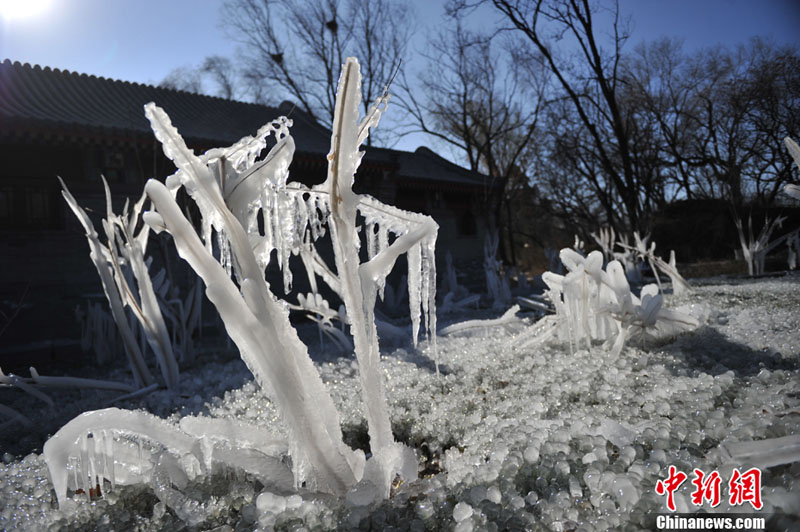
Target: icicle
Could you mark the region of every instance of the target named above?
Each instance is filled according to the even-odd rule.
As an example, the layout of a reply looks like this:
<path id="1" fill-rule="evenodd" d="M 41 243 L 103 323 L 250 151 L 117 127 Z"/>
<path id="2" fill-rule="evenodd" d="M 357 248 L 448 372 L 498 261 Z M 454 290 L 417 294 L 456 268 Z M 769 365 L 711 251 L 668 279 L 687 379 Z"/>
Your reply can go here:
<path id="1" fill-rule="evenodd" d="M 367 260 L 371 260 L 377 253 L 376 249 L 377 245 L 375 232 L 376 224 L 374 223 L 365 223 L 364 227 L 365 233 L 365 237 L 367 245 Z"/>
<path id="2" fill-rule="evenodd" d="M 412 323 L 412 341 L 414 346 L 417 346 L 420 323 L 421 295 L 422 282 L 421 281 L 421 247 L 419 243 L 415 243 L 408 251 L 407 257 L 408 267 L 408 282 L 409 310 Z"/>
<path id="3" fill-rule="evenodd" d="M 104 446 L 105 444 L 105 452 L 104 459 L 105 457 L 104 475 L 110 482 L 112 491 L 116 486 L 115 464 L 114 451 L 114 446 L 113 435 L 109 435 L 105 430 L 102 431 Z"/>
<path id="4" fill-rule="evenodd" d="M 427 238 L 423 241 L 422 250 L 423 263 L 425 270 L 424 274 L 427 279 L 427 296 L 424 308 L 429 338 L 433 351 L 433 358 L 435 363 L 437 376 L 439 375 L 439 365 L 436 332 L 437 328 L 436 301 L 436 284 L 435 244 L 437 236 L 435 232 L 432 236 Z"/>
<path id="5" fill-rule="evenodd" d="M 89 481 L 89 466 L 88 445 L 88 441 L 91 437 L 91 433 L 88 433 L 80 439 L 80 455 L 79 459 L 80 467 L 79 473 L 80 483 L 79 485 L 86 495 L 87 499 L 89 499 L 89 488 L 90 490 Z"/>
<path id="6" fill-rule="evenodd" d="M 97 486 L 101 483 L 99 478 L 100 472 L 98 460 L 97 446 L 98 444 L 97 438 L 94 437 L 93 433 L 88 433 L 87 439 L 89 463 L 90 483 L 89 481 L 90 491 L 87 493 L 91 496 Z"/>

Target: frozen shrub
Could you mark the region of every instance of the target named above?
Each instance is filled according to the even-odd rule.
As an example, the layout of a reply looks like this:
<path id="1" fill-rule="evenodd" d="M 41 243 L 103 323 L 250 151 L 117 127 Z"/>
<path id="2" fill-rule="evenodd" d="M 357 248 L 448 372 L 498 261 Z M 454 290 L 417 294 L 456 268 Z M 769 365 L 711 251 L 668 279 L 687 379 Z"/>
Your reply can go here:
<path id="1" fill-rule="evenodd" d="M 800 168 L 800 148 L 795 141 L 788 137 L 785 137 L 784 141 L 797 167 Z M 796 199 L 800 200 L 800 185 L 792 184 L 787 184 L 784 188 L 784 192 Z"/>
<path id="2" fill-rule="evenodd" d="M 603 342 L 615 354 L 619 353 L 628 339 L 633 336 L 650 335 L 667 335 L 699 326 L 699 322 L 692 316 L 663 308 L 663 298 L 655 284 L 644 286 L 639 297 L 632 293 L 621 262 L 613 260 L 603 269 L 603 253 L 595 251 L 584 257 L 572 249 L 564 248 L 559 257 L 569 272 L 565 276 L 549 272 L 542 275 L 548 288 L 547 296 L 554 305 L 556 316 L 548 321 L 550 328 L 545 328 L 543 334 L 555 334 L 558 339 L 569 343 L 572 349 L 591 346 L 593 341 Z"/>
<path id="3" fill-rule="evenodd" d="M 422 313 L 431 336 L 435 330 L 435 273 L 433 257 L 437 227 L 430 217 L 404 212 L 352 191 L 353 179 L 362 155 L 359 148 L 384 111 L 389 96 L 383 95 L 359 122 L 360 78 L 358 62 L 348 58 L 339 81 L 327 181 L 312 190 L 286 181 L 294 147 L 289 120 L 283 117 L 261 128 L 255 137 L 247 137 L 228 148 L 215 149 L 198 156 L 189 150 L 165 113 L 152 103 L 145 110 L 166 153 L 179 169 L 165 184 L 151 180 L 144 188 L 155 209 L 144 216 L 151 229 L 170 232 L 180 255 L 203 280 L 209 300 L 214 304 L 249 369 L 274 402 L 290 435 L 284 442 L 246 424 L 220 428 L 218 420 L 197 420 L 190 426 L 175 427 L 146 414 L 111 409 L 87 413 L 70 422 L 45 444 L 44 452 L 60 504 L 65 502 L 69 483 L 74 489 L 106 478 L 122 483 L 150 482 L 155 494 L 189 524 L 201 523 L 209 509 L 179 492 L 188 480 L 207 473 L 215 463 L 256 473 L 274 484 L 264 484 L 278 494 L 300 486 L 341 496 L 349 492 L 360 504 L 387 496 L 396 474 L 408 479 L 416 477 L 415 453 L 393 440 L 379 364 L 378 340 L 373 312 L 376 297 L 399 254 L 408 253 L 409 297 L 415 337 Z M 290 323 L 288 309 L 270 292 L 263 273 L 275 249 L 287 284 L 291 283 L 288 255 L 303 251 L 313 259 L 312 243 L 326 228 L 331 233 L 337 271 L 311 266 L 311 271 L 342 294 L 353 334 L 372 453 L 371 460 L 343 443 L 338 413 L 307 352 Z M 201 236 L 196 232 L 173 198 L 182 186 L 202 212 Z M 368 262 L 360 263 L 355 213 L 359 212 L 379 241 L 370 246 Z M 149 452 L 143 461 L 130 452 L 131 442 L 145 445 Z M 279 455 L 289 452 L 293 485 L 286 485 L 286 468 Z M 255 161 L 271 134 L 277 141 L 263 160 Z M 324 309 L 325 303 L 309 295 L 304 302 L 309 308 Z M 258 213 L 263 215 L 266 236 L 259 233 Z M 213 257 L 214 237 L 221 261 Z M 67 476 L 68 466 L 78 473 Z"/>
<path id="4" fill-rule="evenodd" d="M 781 216 L 772 220 L 765 216 L 764 224 L 760 232 L 755 236 L 752 225 L 752 218 L 748 216 L 748 230 L 746 235 L 740 218 L 737 215 L 734 220 L 738 232 L 741 249 L 744 259 L 747 263 L 749 276 L 764 274 L 765 260 L 767 253 L 776 247 L 783 239 L 770 242 L 770 238 L 773 232 L 782 225 L 786 218 Z"/>
<path id="5" fill-rule="evenodd" d="M 497 258 L 497 254 L 499 245 L 499 235 L 497 230 L 487 232 L 484 243 L 484 269 L 488 295 L 494 309 L 507 307 L 511 300 L 511 292 L 508 278 L 502 270 L 502 262 Z"/>
<path id="6" fill-rule="evenodd" d="M 135 332 L 128 323 L 126 307 L 136 319 L 145 335 L 147 341 L 156 356 L 165 383 L 171 390 L 178 386 L 179 374 L 171 343 L 144 256 L 150 230 L 146 225 L 140 225 L 140 214 L 146 198 L 142 196 L 129 212 L 127 201 L 121 216 L 112 211 L 110 190 L 104 178 L 107 216 L 102 223 L 106 238 L 106 244 L 101 243 L 94 227 L 86 212 L 81 208 L 62 180 L 63 196 L 85 230 L 90 247 L 90 255 L 101 279 L 102 285 L 110 307 L 113 319 L 122 338 L 137 386 L 149 386 L 154 382 L 135 337 Z"/>

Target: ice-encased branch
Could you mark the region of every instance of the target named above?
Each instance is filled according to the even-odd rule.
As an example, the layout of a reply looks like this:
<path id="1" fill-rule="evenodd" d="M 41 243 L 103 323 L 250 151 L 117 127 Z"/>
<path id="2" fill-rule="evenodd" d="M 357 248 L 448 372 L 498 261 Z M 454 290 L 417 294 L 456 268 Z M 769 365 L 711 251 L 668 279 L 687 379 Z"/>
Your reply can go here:
<path id="1" fill-rule="evenodd" d="M 90 249 L 90 257 L 97 270 L 115 322 L 122 337 L 126 352 L 137 386 L 141 387 L 154 383 L 153 378 L 145 362 L 134 335 L 129 326 L 124 309 L 124 299 L 114 278 L 113 258 L 108 248 L 99 241 L 98 235 L 91 221 L 86 213 L 78 204 L 63 181 L 59 178 L 62 188 L 62 194 L 71 209 L 85 230 Z"/>
<path id="2" fill-rule="evenodd" d="M 294 455 L 297 465 L 296 474 L 300 474 L 304 462 L 313 469 L 312 481 L 319 489 L 341 494 L 354 484 L 358 475 L 358 458 L 342 441 L 338 413 L 303 345 L 289 322 L 288 311 L 279 304 L 269 292 L 239 223 L 222 202 L 213 202 L 216 207 L 224 210 L 218 215 L 232 243 L 232 250 L 241 269 L 241 293 L 219 263 L 209 253 L 164 185 L 152 180 L 144 187 L 157 212 L 146 214 L 145 219 L 154 228 L 164 228 L 172 234 L 179 253 L 204 281 L 208 298 L 217 308 L 229 334 L 240 350 L 241 356 L 261 386 L 272 393 L 272 397 L 297 446 Z"/>
<path id="3" fill-rule="evenodd" d="M 372 451 L 376 456 L 392 454 L 397 445 L 392 434 L 381 371 L 377 331 L 374 318 L 374 307 L 378 290 L 399 255 L 408 251 L 409 269 L 409 291 L 412 317 L 418 312 L 420 291 L 423 296 L 422 306 L 433 314 L 435 302 L 431 296 L 436 285 L 430 281 L 430 265 L 426 276 L 419 277 L 423 263 L 433 264 L 432 255 L 438 226 L 431 220 L 408 230 L 387 248 L 379 252 L 368 262 L 362 265 L 358 256 L 359 240 L 356 230 L 356 216 L 361 198 L 352 189 L 355 174 L 364 153 L 358 149 L 366 137 L 370 127 L 376 125 L 387 100 L 385 95 L 374 104 L 363 121 L 359 123 L 360 89 L 361 77 L 358 62 L 353 58 L 348 58 L 344 65 L 339 81 L 335 108 L 327 179 L 321 188 L 328 191 L 330 200 L 330 225 L 337 271 L 354 341 Z M 384 468 L 380 475 L 385 477 L 393 474 Z"/>
<path id="4" fill-rule="evenodd" d="M 45 443 L 43 452 L 59 504 L 63 506 L 70 488 L 90 494 L 90 490 L 108 479 L 112 490 L 118 485 L 150 483 L 157 497 L 174 510 L 182 520 L 196 525 L 207 519 L 204 502 L 195 501 L 178 491 L 196 476 L 208 473 L 216 463 L 240 469 L 254 476 L 268 488 L 279 493 L 293 491 L 292 473 L 280 459 L 287 449 L 286 443 L 258 428 L 232 420 L 186 417 L 178 427 L 148 413 L 108 408 L 82 414 L 68 423 Z"/>
<path id="5" fill-rule="evenodd" d="M 161 309 L 156 296 L 144 256 L 150 230 L 145 223 L 137 234 L 135 230 L 146 198 L 144 194 L 134 205 L 133 209 L 129 214 L 126 201 L 122 216 L 115 215 L 112 208 L 111 193 L 105 178 L 102 178 L 106 199 L 107 216 L 103 223 L 106 233 L 117 285 L 123 300 L 140 323 L 148 343 L 155 355 L 165 383 L 170 390 L 177 389 L 179 382 L 179 370 Z M 123 262 L 127 264 L 136 282 L 138 300 L 134 295 L 121 268 Z"/>

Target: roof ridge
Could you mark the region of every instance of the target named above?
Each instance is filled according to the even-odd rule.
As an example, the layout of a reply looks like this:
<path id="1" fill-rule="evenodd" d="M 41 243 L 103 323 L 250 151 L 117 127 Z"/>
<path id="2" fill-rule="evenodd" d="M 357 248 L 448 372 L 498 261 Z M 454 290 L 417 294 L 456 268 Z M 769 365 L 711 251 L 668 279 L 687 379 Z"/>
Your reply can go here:
<path id="1" fill-rule="evenodd" d="M 107 82 L 133 87 L 138 87 L 194 96 L 213 100 L 245 105 L 263 107 L 279 110 L 277 106 L 267 105 L 232 99 L 200 93 L 145 83 L 120 79 L 82 72 L 75 71 L 70 69 L 46 66 L 42 66 L 36 63 L 22 62 L 5 58 L 1 64 L 12 67 L 35 71 L 50 72 L 57 74 Z"/>
<path id="2" fill-rule="evenodd" d="M 424 156 L 429 158 L 433 158 L 438 161 L 443 162 L 452 167 L 468 174 L 473 174 L 486 175 L 477 170 L 472 170 L 451 161 L 435 152 L 423 144 L 417 148 L 414 152 L 409 152 L 417 155 Z"/>

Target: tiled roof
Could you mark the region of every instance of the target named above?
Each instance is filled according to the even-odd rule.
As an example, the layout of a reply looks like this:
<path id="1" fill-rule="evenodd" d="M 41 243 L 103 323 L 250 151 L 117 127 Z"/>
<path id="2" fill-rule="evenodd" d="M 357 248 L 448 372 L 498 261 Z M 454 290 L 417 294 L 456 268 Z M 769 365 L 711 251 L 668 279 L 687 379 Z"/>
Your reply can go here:
<path id="1" fill-rule="evenodd" d="M 330 149 L 330 131 L 313 120 L 304 112 L 285 103 L 278 108 L 223 99 L 164 88 L 13 62 L 6 59 L 0 65 L 0 130 L 11 131 L 24 128 L 57 129 L 75 134 L 97 137 L 114 134 L 130 137 L 152 138 L 151 128 L 143 112 L 143 105 L 152 101 L 167 111 L 173 123 L 187 140 L 215 146 L 233 143 L 245 135 L 252 134 L 262 125 L 279 116 L 288 114 L 294 123 L 291 131 L 296 143 L 297 151 L 324 157 Z M 419 148 L 415 153 L 379 148 L 369 148 L 364 163 L 396 165 L 401 176 L 413 179 L 475 185 L 483 185 L 483 176 L 460 167 L 442 158 L 426 148 Z"/>
<path id="2" fill-rule="evenodd" d="M 232 143 L 247 134 L 252 134 L 263 124 L 289 112 L 290 108 L 282 109 L 189 93 L 175 90 L 81 74 L 5 60 L 0 66 L 0 119 L 5 127 L 34 124 L 46 127 L 59 127 L 98 133 L 124 133 L 152 137 L 152 131 L 143 111 L 144 104 L 152 101 L 166 110 L 175 125 L 186 139 L 214 144 Z M 291 112 L 294 120 L 293 134 L 298 142 L 298 150 L 314 153 L 328 153 L 330 142 L 328 132 L 296 109 Z"/>
<path id="3" fill-rule="evenodd" d="M 483 185 L 489 182 L 487 176 L 468 170 L 445 159 L 426 147 L 420 147 L 414 152 L 399 152 L 398 158 L 399 166 L 399 174 L 405 177 L 417 179 L 429 179 L 431 175 L 435 175 L 437 180 L 453 183 L 468 183 L 476 185 Z"/>

